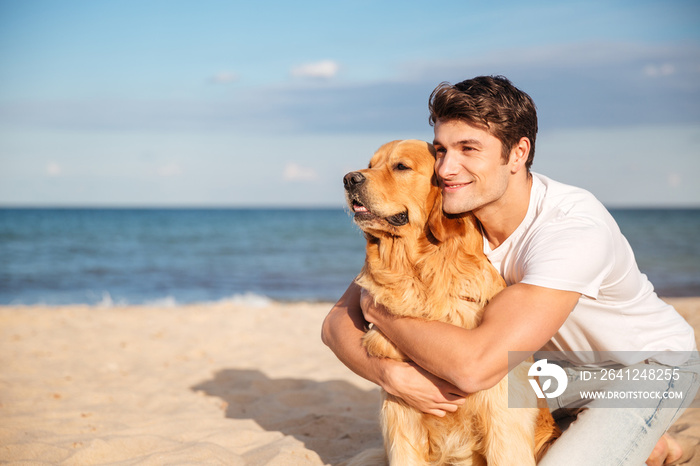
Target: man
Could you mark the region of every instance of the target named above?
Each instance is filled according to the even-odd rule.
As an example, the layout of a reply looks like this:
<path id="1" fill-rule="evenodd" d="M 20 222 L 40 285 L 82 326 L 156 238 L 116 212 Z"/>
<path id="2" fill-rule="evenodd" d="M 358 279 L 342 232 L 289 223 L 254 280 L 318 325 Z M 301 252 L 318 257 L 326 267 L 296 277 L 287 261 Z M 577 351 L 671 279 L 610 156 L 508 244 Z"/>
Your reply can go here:
<path id="1" fill-rule="evenodd" d="M 323 325 L 322 339 L 350 369 L 425 413 L 442 416 L 457 409 L 466 395 L 495 385 L 508 372 L 509 352 L 519 352 L 523 359 L 541 349 L 563 351 L 613 351 L 690 352 L 696 350 L 693 330 L 674 309 L 660 300 L 637 267 L 631 249 L 605 208 L 589 193 L 529 172 L 534 157 L 537 117 L 533 100 L 502 77 L 478 77 L 455 85 L 441 84 L 429 98 L 437 155 L 435 168 L 443 193 L 443 210 L 450 215 L 472 211 L 482 226 L 485 253 L 509 285 L 485 307 L 483 322 L 471 331 L 439 322 L 393 317 L 353 283 L 330 312 Z M 585 409 L 540 462 L 544 465 L 627 464 L 659 464 L 680 456 L 678 444 L 662 435 L 683 409 L 651 409 Z M 361 346 L 360 339 L 368 322 L 378 326 L 414 363 L 403 363 L 369 357 Z M 696 391 L 700 360 L 694 357 L 678 368 L 689 391 Z M 612 361 L 628 364 L 645 361 Z M 649 363 L 659 364 L 652 356 Z"/>

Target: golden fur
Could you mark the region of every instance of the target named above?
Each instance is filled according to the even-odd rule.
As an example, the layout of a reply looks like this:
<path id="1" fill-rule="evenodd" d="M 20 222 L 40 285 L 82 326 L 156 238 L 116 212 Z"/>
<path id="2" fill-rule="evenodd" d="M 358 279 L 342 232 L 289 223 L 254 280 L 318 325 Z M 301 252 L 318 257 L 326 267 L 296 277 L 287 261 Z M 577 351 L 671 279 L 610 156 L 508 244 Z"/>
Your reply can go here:
<path id="1" fill-rule="evenodd" d="M 469 213 L 457 216 L 446 216 L 442 210 L 442 196 L 434 175 L 434 148 L 425 142 L 409 140 L 386 143 L 375 153 L 368 168 L 345 175 L 347 203 L 355 213 L 355 221 L 367 236 L 366 261 L 356 281 L 395 315 L 442 321 L 472 329 L 480 323 L 484 305 L 506 285 L 483 253 L 483 240 L 475 218 Z M 485 465 L 533 465 L 556 435 L 556 427 L 547 409 L 537 409 L 536 397 L 527 381 L 527 364 L 521 364 L 493 388 L 471 394 L 459 410 L 442 418 L 422 413 L 385 392 L 381 415 L 386 455 L 384 459 L 397 466 L 434 464 Z M 369 354 L 378 357 L 408 360 L 378 329 L 372 328 L 364 337 L 363 343 Z M 511 396 L 519 396 L 519 405 L 533 408 L 508 408 L 508 383 L 511 383 Z"/>

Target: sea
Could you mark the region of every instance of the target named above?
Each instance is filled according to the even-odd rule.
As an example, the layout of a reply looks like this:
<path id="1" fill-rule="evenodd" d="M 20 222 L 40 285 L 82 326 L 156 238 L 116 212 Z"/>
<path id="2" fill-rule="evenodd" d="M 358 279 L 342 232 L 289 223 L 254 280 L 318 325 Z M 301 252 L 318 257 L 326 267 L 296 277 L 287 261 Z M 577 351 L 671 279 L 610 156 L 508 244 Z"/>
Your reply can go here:
<path id="1" fill-rule="evenodd" d="M 293 302 L 335 302 L 360 270 L 364 257 L 364 238 L 346 209 L 237 209 L 189 208 L 185 209 L 63 208 L 0 208 L 0 305 L 54 305 L 83 304 L 103 306 L 132 305 L 174 306 L 197 303 L 240 302 L 263 305 L 272 301 Z M 633 248 L 641 271 L 649 277 L 659 295 L 667 297 L 700 296 L 700 209 L 610 209 Z"/>

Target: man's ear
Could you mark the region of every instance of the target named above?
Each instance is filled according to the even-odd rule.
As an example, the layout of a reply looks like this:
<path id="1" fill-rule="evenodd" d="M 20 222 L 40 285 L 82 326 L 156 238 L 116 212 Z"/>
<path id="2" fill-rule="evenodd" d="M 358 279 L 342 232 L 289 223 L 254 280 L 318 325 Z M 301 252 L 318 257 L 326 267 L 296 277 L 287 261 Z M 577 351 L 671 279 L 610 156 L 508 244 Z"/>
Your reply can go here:
<path id="1" fill-rule="evenodd" d="M 511 173 L 516 173 L 522 169 L 524 169 L 531 149 L 531 144 L 529 138 L 523 136 L 513 147 L 510 153 L 509 162 Z"/>

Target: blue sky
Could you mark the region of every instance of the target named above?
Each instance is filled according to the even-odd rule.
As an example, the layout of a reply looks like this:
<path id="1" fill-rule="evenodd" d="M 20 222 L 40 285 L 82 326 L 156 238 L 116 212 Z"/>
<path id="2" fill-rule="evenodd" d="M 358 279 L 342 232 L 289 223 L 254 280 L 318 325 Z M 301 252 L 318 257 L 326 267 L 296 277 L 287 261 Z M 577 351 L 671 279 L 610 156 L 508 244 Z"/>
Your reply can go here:
<path id="1" fill-rule="evenodd" d="M 76 1 L 0 0 L 0 205 L 175 206 L 343 206 L 342 175 L 365 164 L 379 144 L 396 138 L 433 139 L 427 120 L 427 99 L 432 89 L 442 81 L 456 82 L 481 74 L 504 74 L 533 97 L 539 109 L 540 127 L 533 170 L 588 189 L 609 206 L 700 206 L 700 31 L 700 5 L 697 1 L 475 2 L 444 1 L 431 6 L 426 2 L 318 1 Z"/>

